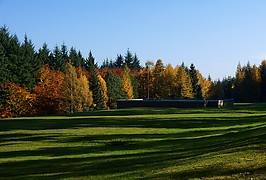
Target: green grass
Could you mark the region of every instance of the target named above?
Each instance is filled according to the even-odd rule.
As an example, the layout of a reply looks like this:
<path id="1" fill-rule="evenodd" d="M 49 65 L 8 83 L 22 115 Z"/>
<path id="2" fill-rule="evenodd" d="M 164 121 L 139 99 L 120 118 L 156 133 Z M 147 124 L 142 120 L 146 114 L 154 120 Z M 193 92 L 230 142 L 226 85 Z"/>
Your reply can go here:
<path id="1" fill-rule="evenodd" d="M 139 108 L 91 112 L 65 116 L 54 116 L 4 119 L 0 120 L 0 179 L 33 179 L 48 178 L 52 179 L 59 178 L 82 179 L 135 179 L 139 178 L 148 179 L 260 179 L 266 178 L 266 104 L 239 104 L 231 109 L 217 109 L 213 108 L 199 109 L 153 108 Z"/>

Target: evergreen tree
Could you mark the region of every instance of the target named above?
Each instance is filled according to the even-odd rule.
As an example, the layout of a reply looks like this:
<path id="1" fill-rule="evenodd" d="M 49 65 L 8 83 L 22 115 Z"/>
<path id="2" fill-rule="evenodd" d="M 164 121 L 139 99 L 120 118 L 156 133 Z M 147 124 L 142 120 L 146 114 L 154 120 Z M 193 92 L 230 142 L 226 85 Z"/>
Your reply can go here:
<path id="1" fill-rule="evenodd" d="M 261 63 L 260 67 L 259 67 L 261 79 L 261 84 L 260 82 L 261 90 L 261 101 L 266 102 L 266 60 L 263 60 Z"/>
<path id="2" fill-rule="evenodd" d="M 90 75 L 89 81 L 91 92 L 92 90 L 93 99 L 93 103 L 95 107 L 95 109 L 103 109 L 104 107 L 104 103 L 105 101 L 101 91 L 102 89 L 101 84 L 98 77 L 97 66 L 95 63 L 95 60 L 90 50 L 89 57 L 86 59 L 85 68 L 89 71 Z"/>
<path id="3" fill-rule="evenodd" d="M 0 73 L 1 71 L 0 76 L 0 84 L 6 82 L 10 81 L 10 76 L 11 76 L 10 72 L 8 68 L 9 63 L 8 59 L 5 54 L 4 49 L 1 43 L 0 44 Z"/>
<path id="4" fill-rule="evenodd" d="M 107 87 L 107 94 L 109 98 L 107 105 L 112 109 L 117 107 L 116 101 L 119 99 L 126 99 L 127 97 L 126 90 L 125 92 L 124 87 L 120 78 L 115 76 L 111 71 L 108 71 L 106 77 L 105 75 L 105 79 Z"/>
<path id="5" fill-rule="evenodd" d="M 93 69 L 97 68 L 97 64 L 95 64 L 95 60 L 93 56 L 91 51 L 90 50 L 88 57 L 85 62 L 85 69 L 86 67 L 87 71 L 91 71 Z"/>
<path id="6" fill-rule="evenodd" d="M 209 90 L 209 98 L 212 99 L 223 99 L 224 97 L 222 84 L 220 80 L 213 82 Z"/>
<path id="7" fill-rule="evenodd" d="M 73 47 L 72 46 L 69 52 L 69 58 L 73 65 L 73 66 L 78 67 L 83 67 L 84 65 L 83 59 L 81 55 L 80 57 L 81 54 L 79 54 L 80 52 L 78 53 L 76 49 Z"/>
<path id="8" fill-rule="evenodd" d="M 130 77 L 133 89 L 133 96 L 134 98 L 138 98 L 139 97 L 138 86 L 138 77 L 135 75 L 130 74 Z"/>
<path id="9" fill-rule="evenodd" d="M 45 42 L 42 47 L 42 48 L 39 49 L 38 55 L 38 59 L 40 62 L 40 63 L 42 66 L 46 64 L 50 65 L 51 63 L 51 59 L 49 58 L 50 50 L 49 51 L 48 46 Z"/>
<path id="10" fill-rule="evenodd" d="M 189 70 L 190 77 L 192 86 L 192 90 L 194 97 L 199 99 L 202 98 L 202 89 L 200 85 L 199 84 L 199 80 L 197 75 L 197 71 L 193 63 L 192 63 Z"/>
<path id="11" fill-rule="evenodd" d="M 119 68 L 123 67 L 124 63 L 124 60 L 122 55 L 120 54 L 118 55 L 117 56 L 115 60 L 114 65 L 114 66 Z"/>
<path id="12" fill-rule="evenodd" d="M 133 57 L 132 68 L 132 69 L 139 70 L 140 68 L 140 61 L 137 56 L 136 53 L 135 53 Z"/>
<path id="13" fill-rule="evenodd" d="M 124 57 L 125 65 L 127 65 L 129 69 L 133 69 L 133 56 L 129 49 L 128 49 Z"/>

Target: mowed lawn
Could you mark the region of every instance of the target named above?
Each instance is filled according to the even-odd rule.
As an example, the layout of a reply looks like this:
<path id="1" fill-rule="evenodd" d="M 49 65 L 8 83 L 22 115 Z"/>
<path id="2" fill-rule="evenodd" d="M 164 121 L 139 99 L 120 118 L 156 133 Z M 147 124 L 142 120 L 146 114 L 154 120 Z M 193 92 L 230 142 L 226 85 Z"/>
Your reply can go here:
<path id="1" fill-rule="evenodd" d="M 71 115 L 5 119 L 0 120 L 0 179 L 34 179 L 47 178 L 54 179 L 59 178 L 82 179 L 135 179 L 139 178 L 150 179 L 266 179 L 266 104 L 239 104 L 232 108 L 218 109 L 214 108 L 190 109 L 166 108 L 139 108 L 110 110 Z"/>

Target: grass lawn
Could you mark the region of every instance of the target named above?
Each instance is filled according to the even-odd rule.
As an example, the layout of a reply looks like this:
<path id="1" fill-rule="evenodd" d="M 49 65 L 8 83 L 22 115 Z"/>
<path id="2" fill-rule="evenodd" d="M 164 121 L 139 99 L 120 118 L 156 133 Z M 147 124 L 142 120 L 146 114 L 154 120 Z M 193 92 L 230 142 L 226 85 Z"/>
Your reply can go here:
<path id="1" fill-rule="evenodd" d="M 4 119 L 0 120 L 0 179 L 38 179 L 43 178 L 98 179 L 134 179 L 138 178 L 149 179 L 259 179 L 266 178 L 266 104 L 240 104 L 232 108 L 224 109 L 207 108 L 203 109 L 151 108 L 138 108 L 91 112 L 66 116 L 54 116 Z"/>

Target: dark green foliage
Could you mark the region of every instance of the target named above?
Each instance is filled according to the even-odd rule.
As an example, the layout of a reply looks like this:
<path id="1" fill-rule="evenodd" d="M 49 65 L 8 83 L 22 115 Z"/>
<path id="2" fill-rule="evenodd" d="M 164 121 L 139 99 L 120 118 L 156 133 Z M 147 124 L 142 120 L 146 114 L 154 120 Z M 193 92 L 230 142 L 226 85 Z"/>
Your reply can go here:
<path id="1" fill-rule="evenodd" d="M 48 50 L 48 46 L 45 42 L 42 47 L 42 48 L 39 49 L 38 55 L 38 59 L 40 63 L 40 64 L 44 65 L 46 64 L 51 65 L 51 60 L 49 56 L 50 52 L 49 48 Z"/>
<path id="2" fill-rule="evenodd" d="M 130 74 L 130 77 L 133 89 L 133 96 L 135 99 L 139 98 L 138 85 L 138 77 L 134 75 Z"/>
<path id="3" fill-rule="evenodd" d="M 116 108 L 117 104 L 116 103 L 117 99 L 126 99 L 127 97 L 127 95 L 124 89 L 122 82 L 120 78 L 115 76 L 111 71 L 108 71 L 107 76 L 106 74 L 105 79 L 107 87 L 107 94 L 109 98 L 107 106 L 108 105 L 111 109 Z"/>
<path id="4" fill-rule="evenodd" d="M 1 71 L 0 76 L 0 84 L 4 82 L 10 81 L 10 72 L 8 68 L 9 63 L 8 59 L 5 54 L 4 51 L 4 49 L 2 45 L 1 44 L 0 42 L 0 73 Z"/>
<path id="5" fill-rule="evenodd" d="M 84 67 L 85 63 L 84 65 L 84 60 L 82 56 L 80 50 L 78 53 L 77 50 L 73 47 L 72 46 L 69 52 L 69 59 L 72 63 L 74 67 Z"/>
<path id="6" fill-rule="evenodd" d="M 140 68 L 140 62 L 136 54 L 136 52 L 133 57 L 132 68 L 132 69 L 139 70 Z"/>
<path id="7" fill-rule="evenodd" d="M 104 99 L 101 93 L 101 85 L 98 78 L 97 65 L 95 64 L 95 60 L 90 50 L 89 56 L 86 61 L 85 66 L 90 74 L 89 81 L 89 85 L 90 89 L 92 92 L 93 98 L 93 102 L 95 105 L 95 109 L 103 109 L 104 107 L 103 102 L 104 104 Z"/>
<path id="8" fill-rule="evenodd" d="M 195 68 L 194 64 L 192 63 L 190 67 L 189 72 L 191 80 L 192 86 L 192 91 L 194 95 L 194 97 L 200 99 L 202 98 L 202 94 L 201 87 L 198 82 L 199 80 L 197 74 L 197 70 Z"/>
<path id="9" fill-rule="evenodd" d="M 128 49 L 124 57 L 125 65 L 126 65 L 130 68 L 128 69 L 133 69 L 133 56 L 129 49 Z"/>
<path id="10" fill-rule="evenodd" d="M 85 61 L 85 66 L 86 70 L 90 72 L 91 70 L 97 68 L 97 63 L 96 65 L 95 60 L 93 56 L 91 51 L 90 50 L 88 57 Z"/>
<path id="11" fill-rule="evenodd" d="M 262 62 L 260 66 L 261 83 L 261 101 L 266 102 L 266 60 L 262 61 Z"/>
<path id="12" fill-rule="evenodd" d="M 224 97 L 222 98 L 227 99 L 233 99 L 235 96 L 235 91 L 234 91 L 235 89 L 234 88 L 235 78 L 229 76 L 229 77 L 223 79 L 221 83 L 222 85 L 223 93 Z"/>
<path id="13" fill-rule="evenodd" d="M 120 53 L 119 56 L 118 54 L 114 63 L 114 66 L 119 68 L 123 67 L 124 63 L 124 59 L 122 55 Z"/>

